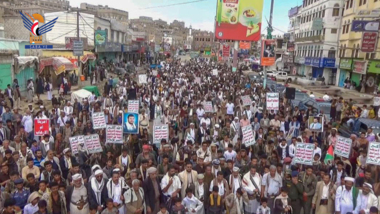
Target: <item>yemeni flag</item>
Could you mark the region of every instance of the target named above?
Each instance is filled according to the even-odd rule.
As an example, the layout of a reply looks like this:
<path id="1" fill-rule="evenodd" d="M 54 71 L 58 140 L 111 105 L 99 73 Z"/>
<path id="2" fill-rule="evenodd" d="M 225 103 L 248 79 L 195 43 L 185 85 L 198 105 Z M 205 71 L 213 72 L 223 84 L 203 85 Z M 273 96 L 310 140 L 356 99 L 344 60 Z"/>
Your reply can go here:
<path id="1" fill-rule="evenodd" d="M 327 165 L 329 161 L 331 163 L 333 161 L 334 157 L 334 150 L 332 146 L 333 145 L 330 145 L 327 151 L 327 153 L 324 160 L 324 163 Z"/>

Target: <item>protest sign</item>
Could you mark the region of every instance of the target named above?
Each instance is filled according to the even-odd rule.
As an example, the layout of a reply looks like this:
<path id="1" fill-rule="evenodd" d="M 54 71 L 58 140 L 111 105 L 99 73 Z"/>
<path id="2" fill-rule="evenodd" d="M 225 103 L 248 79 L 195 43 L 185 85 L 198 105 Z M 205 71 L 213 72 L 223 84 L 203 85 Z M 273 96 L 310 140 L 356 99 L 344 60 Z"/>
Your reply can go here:
<path id="1" fill-rule="evenodd" d="M 72 154 L 74 155 L 78 153 L 78 148 L 80 144 L 84 145 L 84 136 L 82 135 L 79 136 L 71 137 L 70 136 L 69 140 L 71 147 Z"/>
<path id="2" fill-rule="evenodd" d="M 158 72 L 157 70 L 152 70 L 152 74 L 153 76 L 157 76 Z"/>
<path id="3" fill-rule="evenodd" d="M 349 158 L 352 142 L 353 141 L 349 138 L 345 138 L 341 136 L 339 136 L 338 135 L 337 140 L 334 150 L 334 153 L 335 155 L 347 158 Z"/>
<path id="4" fill-rule="evenodd" d="M 139 115 L 140 114 L 136 113 L 126 112 L 128 113 L 124 113 L 123 126 L 123 132 L 129 134 L 138 134 L 139 132 Z"/>
<path id="5" fill-rule="evenodd" d="M 48 119 L 35 119 L 34 122 L 34 135 L 37 136 L 42 136 L 46 134 L 50 134 L 49 127 L 50 129 L 50 120 Z"/>
<path id="6" fill-rule="evenodd" d="M 246 145 L 244 146 L 248 146 L 247 147 L 255 144 L 256 143 L 255 138 L 255 136 L 252 129 L 251 125 L 246 125 L 248 126 L 243 126 L 242 128 L 242 132 L 243 138 L 242 143 Z"/>
<path id="7" fill-rule="evenodd" d="M 297 143 L 296 148 L 296 150 L 293 162 L 296 163 L 308 165 L 312 165 L 313 161 L 314 145 L 315 144 L 303 143 Z"/>
<path id="8" fill-rule="evenodd" d="M 135 113 L 139 113 L 139 100 L 128 100 L 128 104 L 127 108 L 128 112 Z"/>
<path id="9" fill-rule="evenodd" d="M 367 166 L 369 164 L 379 165 L 380 167 L 380 143 L 374 142 L 370 142 L 369 145 L 368 149 L 368 153 L 366 162 Z"/>
<path id="10" fill-rule="evenodd" d="M 213 113 L 214 111 L 213 107 L 212 102 L 208 101 L 204 103 L 204 109 L 205 113 Z"/>
<path id="11" fill-rule="evenodd" d="M 212 75 L 217 76 L 218 74 L 218 70 L 217 69 L 213 69 L 212 71 Z"/>
<path id="12" fill-rule="evenodd" d="M 106 130 L 106 143 L 112 143 L 119 144 L 123 144 L 123 129 L 122 125 L 107 125 Z"/>
<path id="13" fill-rule="evenodd" d="M 92 114 L 92 118 L 93 126 L 94 129 L 99 129 L 106 128 L 106 124 L 104 112 L 96 112 Z"/>
<path id="14" fill-rule="evenodd" d="M 200 85 L 201 83 L 201 78 L 199 77 L 195 77 L 195 83 L 196 83 Z"/>
<path id="15" fill-rule="evenodd" d="M 277 93 L 267 93 L 266 98 L 266 109 L 269 110 L 279 110 L 279 94 Z"/>
<path id="16" fill-rule="evenodd" d="M 241 99 L 243 103 L 243 106 L 250 106 L 252 104 L 252 100 L 251 100 L 250 96 L 246 95 L 248 96 L 242 96 Z"/>
<path id="17" fill-rule="evenodd" d="M 324 117 L 316 116 L 309 116 L 308 121 L 308 126 L 311 131 L 316 132 L 323 132 Z"/>
<path id="18" fill-rule="evenodd" d="M 103 151 L 102 147 L 100 143 L 99 135 L 98 134 L 94 134 L 92 135 L 88 135 L 84 136 L 84 141 L 87 149 L 90 154 L 102 152 Z"/>
<path id="19" fill-rule="evenodd" d="M 139 74 L 139 83 L 142 84 L 147 84 L 147 75 L 145 74 Z"/>
<path id="20" fill-rule="evenodd" d="M 153 137 L 153 144 L 160 144 L 162 139 L 166 139 L 168 143 L 169 137 L 169 129 L 167 124 L 156 124 L 155 126 L 154 124 Z"/>

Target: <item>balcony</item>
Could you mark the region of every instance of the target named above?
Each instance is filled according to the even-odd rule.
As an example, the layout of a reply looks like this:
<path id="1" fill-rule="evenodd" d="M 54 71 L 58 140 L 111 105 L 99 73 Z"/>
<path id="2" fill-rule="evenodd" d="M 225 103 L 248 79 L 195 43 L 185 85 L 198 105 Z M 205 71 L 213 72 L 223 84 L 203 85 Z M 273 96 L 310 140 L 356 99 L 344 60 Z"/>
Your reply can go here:
<path id="1" fill-rule="evenodd" d="M 324 40 L 324 35 L 317 35 L 313 36 L 299 38 L 295 38 L 295 42 L 320 42 Z"/>

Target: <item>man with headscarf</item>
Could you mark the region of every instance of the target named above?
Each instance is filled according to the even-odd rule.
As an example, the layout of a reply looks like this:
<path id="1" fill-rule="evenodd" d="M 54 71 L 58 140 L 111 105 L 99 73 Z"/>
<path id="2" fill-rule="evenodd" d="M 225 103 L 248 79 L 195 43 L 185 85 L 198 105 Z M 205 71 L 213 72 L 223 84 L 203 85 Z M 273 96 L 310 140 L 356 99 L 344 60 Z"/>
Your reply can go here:
<path id="1" fill-rule="evenodd" d="M 94 174 L 94 176 L 90 178 L 88 186 L 88 191 L 89 201 L 90 207 L 97 207 L 98 212 L 101 212 L 105 206 L 106 200 L 108 197 L 107 188 L 105 187 L 107 182 L 107 179 L 103 177 L 103 172 L 101 169 L 97 169 Z"/>
<path id="2" fill-rule="evenodd" d="M 357 200 L 357 205 L 353 213 L 354 214 L 365 214 L 369 213 L 371 207 L 378 207 L 378 199 L 374 193 L 373 192 L 372 185 L 366 182 L 365 182 L 362 189 L 359 193 Z"/>
<path id="3" fill-rule="evenodd" d="M 342 214 L 346 214 L 351 212 L 355 209 L 357 204 L 358 190 L 355 186 L 353 186 L 355 182 L 355 179 L 351 177 L 345 177 L 344 182 L 345 180 L 345 184 L 337 188 L 335 200 L 335 211 L 338 213 Z"/>
<path id="4" fill-rule="evenodd" d="M 126 208 L 127 213 L 141 214 L 145 212 L 146 210 L 146 206 L 144 198 L 144 191 L 142 187 L 140 187 L 141 180 L 135 179 L 132 182 L 132 188 L 129 188 L 124 194 L 124 196 Z"/>
<path id="5" fill-rule="evenodd" d="M 42 199 L 46 201 L 47 203 L 47 210 L 52 214 L 67 214 L 67 208 L 65 195 L 63 192 L 59 191 L 59 184 L 56 182 L 52 182 L 49 184 L 51 191 L 43 194 Z"/>
<path id="6" fill-rule="evenodd" d="M 195 184 L 197 181 L 197 177 L 198 173 L 194 170 L 193 171 L 191 162 L 187 162 L 185 168 L 185 170 L 178 174 L 178 176 L 180 179 L 182 183 L 181 192 L 181 196 L 183 199 L 186 195 L 186 189 L 188 188 L 193 188 L 191 189 L 195 190 Z"/>
<path id="7" fill-rule="evenodd" d="M 153 167 L 149 167 L 151 168 L 148 168 L 147 172 L 149 176 L 144 182 L 143 185 L 145 198 L 146 202 L 146 206 L 147 214 L 154 214 L 159 212 L 162 197 L 162 193 L 159 182 L 157 179 L 157 169 Z"/>
<path id="8" fill-rule="evenodd" d="M 250 168 L 250 171 L 243 176 L 242 184 L 242 188 L 246 191 L 248 195 L 249 201 L 244 203 L 245 205 L 245 213 L 250 214 L 255 213 L 260 204 L 259 201 L 260 201 L 261 189 L 261 181 L 262 179 L 260 175 L 255 171 L 257 170 L 256 166 L 252 165 Z"/>
<path id="9" fill-rule="evenodd" d="M 261 197 L 263 198 L 264 197 L 268 199 L 267 204 L 271 211 L 271 213 L 273 213 L 274 201 L 277 196 L 282 192 L 280 192 L 282 185 L 283 187 L 283 182 L 281 176 L 281 175 L 276 172 L 277 169 L 275 165 L 271 165 L 269 171 L 269 173 L 264 174 L 262 180 L 262 184 L 261 189 L 262 187 L 262 193 Z"/>
<path id="10" fill-rule="evenodd" d="M 125 209 L 124 202 L 124 197 L 123 195 L 125 191 L 127 186 L 125 180 L 123 179 L 125 178 L 120 176 L 120 169 L 117 168 L 113 170 L 111 180 L 110 178 L 106 186 L 107 187 L 108 197 L 112 199 L 116 208 L 119 210 L 119 213 L 124 213 Z"/>
<path id="11" fill-rule="evenodd" d="M 88 196 L 88 192 L 86 187 L 83 182 L 82 175 L 78 173 L 72 176 L 73 184 L 72 186 L 68 186 L 66 190 L 66 201 L 67 211 L 73 214 L 88 214 L 89 212 Z"/>

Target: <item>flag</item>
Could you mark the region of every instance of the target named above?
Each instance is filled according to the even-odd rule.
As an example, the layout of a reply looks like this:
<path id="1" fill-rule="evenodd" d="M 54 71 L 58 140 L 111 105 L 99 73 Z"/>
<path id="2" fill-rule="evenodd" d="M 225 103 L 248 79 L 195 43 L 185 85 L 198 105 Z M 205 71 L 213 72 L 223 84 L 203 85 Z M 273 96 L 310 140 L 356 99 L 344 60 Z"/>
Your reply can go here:
<path id="1" fill-rule="evenodd" d="M 334 151 L 332 146 L 330 145 L 327 151 L 327 153 L 325 157 L 324 162 L 326 164 L 328 164 L 328 162 L 332 162 L 334 158 Z"/>

